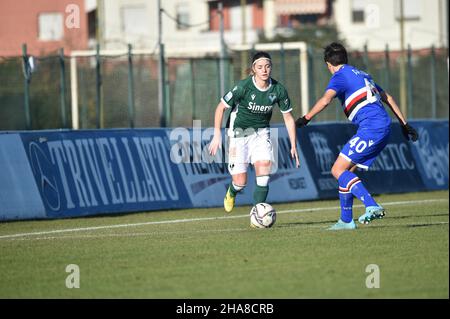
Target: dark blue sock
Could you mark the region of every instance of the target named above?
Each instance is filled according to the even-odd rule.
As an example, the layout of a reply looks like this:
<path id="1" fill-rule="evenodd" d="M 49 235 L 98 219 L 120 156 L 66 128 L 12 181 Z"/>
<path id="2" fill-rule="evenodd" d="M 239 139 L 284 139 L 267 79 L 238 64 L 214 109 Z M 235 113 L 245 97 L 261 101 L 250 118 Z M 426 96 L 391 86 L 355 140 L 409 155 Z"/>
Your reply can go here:
<path id="1" fill-rule="evenodd" d="M 341 218 L 340 218 L 343 222 L 348 223 L 352 221 L 353 217 L 352 209 L 353 203 L 353 194 L 350 192 L 343 192 L 339 191 L 339 195 L 341 208 Z"/>
<path id="2" fill-rule="evenodd" d="M 340 176 L 338 180 L 339 186 L 339 192 L 350 192 L 357 198 L 361 200 L 366 207 L 371 206 L 379 206 L 368 192 L 358 177 L 353 173 L 349 171 L 344 171 Z"/>

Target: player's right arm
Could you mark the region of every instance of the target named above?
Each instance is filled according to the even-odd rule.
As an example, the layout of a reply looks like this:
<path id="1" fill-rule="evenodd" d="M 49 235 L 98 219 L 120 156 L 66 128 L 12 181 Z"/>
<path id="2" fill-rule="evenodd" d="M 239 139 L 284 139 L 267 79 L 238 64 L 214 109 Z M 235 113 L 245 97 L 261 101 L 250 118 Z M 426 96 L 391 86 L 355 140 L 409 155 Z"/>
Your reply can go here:
<path id="1" fill-rule="evenodd" d="M 223 116 L 226 109 L 237 105 L 242 95 L 244 90 L 242 86 L 238 84 L 230 91 L 226 95 L 221 98 L 221 100 L 216 108 L 214 119 L 214 135 L 212 140 L 209 146 L 209 150 L 210 154 L 214 156 L 219 148 L 220 148 L 222 144 L 221 127 Z"/>
<path id="2" fill-rule="evenodd" d="M 417 132 L 413 127 L 408 124 L 406 120 L 396 102 L 393 97 L 386 92 L 382 90 L 381 89 L 380 94 L 381 98 L 384 103 L 389 106 L 389 107 L 397 118 L 402 128 L 402 132 L 405 137 L 407 140 L 412 139 L 412 141 L 416 141 L 417 140 L 419 136 Z"/>
<path id="3" fill-rule="evenodd" d="M 224 112 L 228 107 L 222 100 L 217 106 L 215 111 L 214 122 L 214 135 L 209 146 L 209 153 L 214 156 L 217 152 L 217 150 L 221 147 L 222 141 L 221 130 L 221 126 Z"/>

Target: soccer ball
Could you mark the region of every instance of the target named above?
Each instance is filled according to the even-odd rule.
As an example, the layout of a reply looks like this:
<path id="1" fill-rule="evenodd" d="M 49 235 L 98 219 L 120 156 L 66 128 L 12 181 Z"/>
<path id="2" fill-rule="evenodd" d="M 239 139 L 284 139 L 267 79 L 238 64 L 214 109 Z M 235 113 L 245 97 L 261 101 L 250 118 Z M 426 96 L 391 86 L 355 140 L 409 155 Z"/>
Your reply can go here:
<path id="1" fill-rule="evenodd" d="M 273 226 L 276 220 L 276 212 L 274 208 L 270 204 L 264 203 L 259 203 L 252 207 L 250 214 L 250 226 L 254 228 L 269 228 Z"/>

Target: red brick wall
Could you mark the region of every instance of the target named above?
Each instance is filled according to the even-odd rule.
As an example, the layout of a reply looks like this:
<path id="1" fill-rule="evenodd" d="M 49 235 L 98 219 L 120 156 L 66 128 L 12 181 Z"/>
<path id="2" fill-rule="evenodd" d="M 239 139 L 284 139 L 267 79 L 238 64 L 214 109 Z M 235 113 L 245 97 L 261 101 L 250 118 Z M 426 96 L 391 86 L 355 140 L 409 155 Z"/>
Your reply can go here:
<path id="1" fill-rule="evenodd" d="M 253 12 L 253 23 L 252 28 L 257 29 L 264 29 L 264 14 L 263 9 L 262 0 L 247 0 L 247 4 L 251 4 Z M 220 27 L 220 20 L 217 9 L 217 3 L 211 3 L 209 8 L 210 12 L 210 17 L 212 17 L 210 24 L 210 31 L 218 31 Z M 224 15 L 224 29 L 229 31 L 230 27 L 230 6 L 240 6 L 239 1 L 235 1 L 230 3 L 225 1 L 223 9 Z"/>
<path id="2" fill-rule="evenodd" d="M 210 30 L 212 31 L 216 31 L 220 30 L 220 17 L 218 13 L 218 8 L 217 3 L 211 3 L 209 9 L 211 19 L 210 22 Z M 223 7 L 224 23 L 224 29 L 227 30 L 230 28 L 230 20 L 229 5 L 228 7 L 226 3 Z"/>
<path id="3" fill-rule="evenodd" d="M 262 1 L 255 1 L 253 4 L 253 28 L 256 29 L 263 29 L 264 27 L 264 13 L 263 8 Z"/>
<path id="4" fill-rule="evenodd" d="M 23 54 L 21 48 L 23 43 L 27 44 L 29 54 L 36 55 L 43 55 L 54 52 L 63 46 L 66 54 L 73 50 L 87 49 L 88 37 L 87 17 L 84 6 L 84 0 L 0 0 L 0 56 L 15 56 Z M 63 14 L 63 29 L 64 34 L 62 40 L 58 41 L 44 41 L 39 39 L 38 20 L 39 13 L 50 13 L 52 12 L 58 12 Z M 70 13 L 65 13 L 66 7 L 68 4 L 77 4 L 80 10 L 80 28 L 68 29 L 65 24 L 66 19 Z"/>

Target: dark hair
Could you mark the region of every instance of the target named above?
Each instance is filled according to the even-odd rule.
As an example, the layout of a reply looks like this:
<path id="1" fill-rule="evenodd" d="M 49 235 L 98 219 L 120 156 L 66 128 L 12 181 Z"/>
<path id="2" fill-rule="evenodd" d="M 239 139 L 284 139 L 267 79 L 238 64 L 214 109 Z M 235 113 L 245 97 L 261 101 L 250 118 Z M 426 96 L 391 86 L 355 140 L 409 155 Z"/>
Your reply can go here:
<path id="1" fill-rule="evenodd" d="M 324 48 L 324 62 L 328 62 L 334 66 L 335 66 L 348 63 L 347 51 L 343 45 L 339 43 L 333 42 Z"/>
<path id="2" fill-rule="evenodd" d="M 258 51 L 260 52 L 256 52 L 253 56 L 252 61 L 252 66 L 253 64 L 256 60 L 257 60 L 261 58 L 266 58 L 270 60 L 271 60 L 271 57 L 267 52 L 263 51 Z"/>

